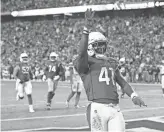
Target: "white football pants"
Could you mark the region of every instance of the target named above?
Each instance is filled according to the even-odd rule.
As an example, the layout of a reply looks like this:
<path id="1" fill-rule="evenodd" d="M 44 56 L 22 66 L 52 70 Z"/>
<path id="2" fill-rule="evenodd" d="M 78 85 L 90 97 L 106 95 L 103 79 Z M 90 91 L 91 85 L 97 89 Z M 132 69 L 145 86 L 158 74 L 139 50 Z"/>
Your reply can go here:
<path id="1" fill-rule="evenodd" d="M 96 103 L 94 102 L 90 104 L 90 106 L 88 106 L 87 112 L 91 113 L 86 115 L 90 117 L 88 118 L 91 130 L 91 132 L 125 132 L 125 121 L 122 112 L 120 112 L 120 109 L 118 105 L 110 104 L 106 104 Z M 90 111 L 89 108 L 90 107 Z"/>
<path id="2" fill-rule="evenodd" d="M 164 75 L 162 75 L 161 78 L 162 89 L 164 89 Z"/>
<path id="3" fill-rule="evenodd" d="M 17 79 L 16 82 L 16 91 L 17 91 L 19 96 L 22 97 L 24 97 L 24 91 L 27 95 L 32 94 L 32 86 L 31 81 L 28 81 L 22 84 L 20 83 L 20 79 Z"/>

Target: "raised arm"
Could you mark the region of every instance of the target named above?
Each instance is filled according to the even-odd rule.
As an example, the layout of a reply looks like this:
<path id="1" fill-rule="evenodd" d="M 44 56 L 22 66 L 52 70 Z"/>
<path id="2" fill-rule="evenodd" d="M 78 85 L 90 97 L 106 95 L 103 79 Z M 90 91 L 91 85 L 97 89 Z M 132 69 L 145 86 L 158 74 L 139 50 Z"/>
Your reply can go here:
<path id="1" fill-rule="evenodd" d="M 85 74 L 88 70 L 88 52 L 87 54 L 88 45 L 89 33 L 92 23 L 92 22 L 94 15 L 94 11 L 93 13 L 91 9 L 87 9 L 87 11 L 85 13 L 85 23 L 83 31 L 83 33 L 80 43 L 79 50 L 79 54 L 77 59 L 76 60 L 75 66 L 78 72 L 81 73 Z"/>

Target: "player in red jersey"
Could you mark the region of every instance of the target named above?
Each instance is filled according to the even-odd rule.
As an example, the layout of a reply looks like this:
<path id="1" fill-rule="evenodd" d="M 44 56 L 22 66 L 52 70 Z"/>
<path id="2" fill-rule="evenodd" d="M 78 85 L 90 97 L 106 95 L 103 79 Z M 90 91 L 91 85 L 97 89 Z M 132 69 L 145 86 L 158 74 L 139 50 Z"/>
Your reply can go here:
<path id="1" fill-rule="evenodd" d="M 16 88 L 17 94 L 16 99 L 19 100 L 24 98 L 24 92 L 25 92 L 28 98 L 29 106 L 29 112 L 35 112 L 33 108 L 32 92 L 32 85 L 30 80 L 31 80 L 33 76 L 32 74 L 30 65 L 27 63 L 29 62 L 28 55 L 26 53 L 22 53 L 20 56 L 20 64 L 15 67 L 14 72 L 13 74 L 15 79 L 16 79 Z"/>
<path id="2" fill-rule="evenodd" d="M 132 98 L 133 103 L 140 106 L 146 106 L 142 100 L 136 93 L 133 89 L 124 79 L 120 73 L 118 67 L 119 63 L 115 59 L 107 57 L 103 54 L 106 52 L 107 43 L 107 39 L 104 35 L 99 32 L 93 32 L 89 33 L 89 30 L 92 24 L 93 26 L 92 19 L 94 14 L 91 10 L 87 10 L 85 14 L 85 25 L 79 49 L 79 55 L 76 61 L 75 66 L 82 79 L 87 96 L 88 100 L 93 102 L 88 106 L 87 115 L 91 131 L 95 131 L 124 132 L 125 130 L 125 122 L 122 114 L 120 110 L 118 105 L 119 101 L 118 93 L 117 92 L 116 83 L 118 83 L 124 90 L 127 95 Z"/>
<path id="3" fill-rule="evenodd" d="M 47 103 L 47 110 L 50 110 L 51 106 L 51 102 L 54 95 L 55 95 L 55 91 L 57 87 L 58 81 L 60 79 L 61 73 L 61 68 L 62 68 L 60 64 L 57 60 L 58 54 L 54 53 L 56 52 L 51 52 L 49 58 L 49 62 L 48 62 L 46 67 L 45 70 L 45 74 L 47 79 L 48 87 Z"/>
<path id="4" fill-rule="evenodd" d="M 76 92 L 75 104 L 75 106 L 74 104 L 75 108 L 79 108 L 78 102 L 79 104 L 80 97 L 83 87 L 83 83 L 80 76 L 77 72 L 74 66 L 73 67 L 73 63 L 70 67 L 70 74 L 71 82 L 70 80 L 71 86 L 71 92 L 68 97 L 66 101 L 66 106 L 69 107 L 69 102 L 71 99 L 75 94 Z"/>

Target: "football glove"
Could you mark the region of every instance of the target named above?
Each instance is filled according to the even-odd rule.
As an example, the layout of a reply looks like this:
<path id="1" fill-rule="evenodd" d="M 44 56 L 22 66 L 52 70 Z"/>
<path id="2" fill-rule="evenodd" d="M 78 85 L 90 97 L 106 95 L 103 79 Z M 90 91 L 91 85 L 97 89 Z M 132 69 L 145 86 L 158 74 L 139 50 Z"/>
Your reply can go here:
<path id="1" fill-rule="evenodd" d="M 133 103 L 136 105 L 141 106 L 139 107 L 143 106 L 146 106 L 147 108 L 147 106 L 141 98 L 137 96 L 134 96 L 132 99 Z"/>
<path id="2" fill-rule="evenodd" d="M 85 13 L 85 27 L 88 29 L 92 27 L 93 25 L 93 20 L 95 12 L 93 11 L 91 10 L 93 9 L 87 9 Z"/>

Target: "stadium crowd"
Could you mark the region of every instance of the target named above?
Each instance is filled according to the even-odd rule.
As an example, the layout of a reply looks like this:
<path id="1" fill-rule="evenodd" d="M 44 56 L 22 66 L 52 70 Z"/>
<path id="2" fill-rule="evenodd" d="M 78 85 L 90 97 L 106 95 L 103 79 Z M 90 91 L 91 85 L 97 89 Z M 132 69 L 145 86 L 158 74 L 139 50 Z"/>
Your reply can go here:
<path id="1" fill-rule="evenodd" d="M 157 46 L 164 44 L 164 13 L 162 14 L 158 13 L 157 9 L 149 9 L 142 11 L 129 11 L 115 12 L 113 11 L 102 14 L 97 14 L 94 20 L 94 29 L 101 32 L 105 34 L 109 39 L 108 55 L 114 57 L 118 59 L 125 57 L 127 62 L 128 70 L 129 81 L 132 82 L 142 81 L 147 82 L 159 82 L 160 78 L 160 71 L 158 65 L 163 58 L 164 60 L 164 51 Z M 83 23 L 83 18 L 80 17 L 76 18 L 72 18 L 69 16 L 64 16 L 64 19 L 60 19 L 57 17 L 53 17 L 50 19 L 40 19 L 32 20 L 14 19 L 10 21 L 2 22 L 1 27 L 2 31 L 1 48 L 2 67 L 2 71 L 4 69 L 9 72 L 12 78 L 13 67 L 19 62 L 19 57 L 20 53 L 25 52 L 29 54 L 31 64 L 35 75 L 36 68 L 40 67 L 42 73 L 43 68 L 48 57 L 50 52 L 54 51 L 59 54 L 59 58 L 63 65 L 63 76 L 65 71 L 65 66 L 68 66 L 71 61 L 72 55 L 73 57 L 73 52 L 77 52 L 76 50 L 80 40 L 81 36 L 81 31 Z M 51 0 L 45 5 L 46 0 L 38 1 L 34 0 L 26 1 L 15 0 L 7 1 L 5 0 L 1 2 L 4 4 L 2 11 L 20 9 L 20 7 L 24 9 L 35 8 L 41 8 L 44 4 L 44 8 L 49 7 L 54 4 L 51 4 Z M 54 6 L 56 7 L 77 5 L 78 2 L 65 0 L 64 2 L 56 1 Z M 94 4 L 100 4 L 108 0 L 101 1 L 99 0 L 86 0 L 85 2 L 91 3 L 95 1 Z M 32 3 L 31 2 L 35 3 L 35 7 Z M 116 48 L 111 48 L 111 45 Z M 1 71 L 2 75 L 5 72 Z M 23 5 L 20 3 L 25 2 Z M 38 2 L 41 4 L 36 4 Z"/>
<path id="2" fill-rule="evenodd" d="M 1 5 L 2 9 L 2 12 L 8 11 L 23 10 L 33 9 L 50 8 L 60 7 L 77 6 L 85 5 L 102 4 L 112 4 L 118 2 L 135 2 L 154 1 L 152 0 L 47 0 L 49 1 L 45 0 L 3 0 L 1 1 L 2 7 Z"/>

